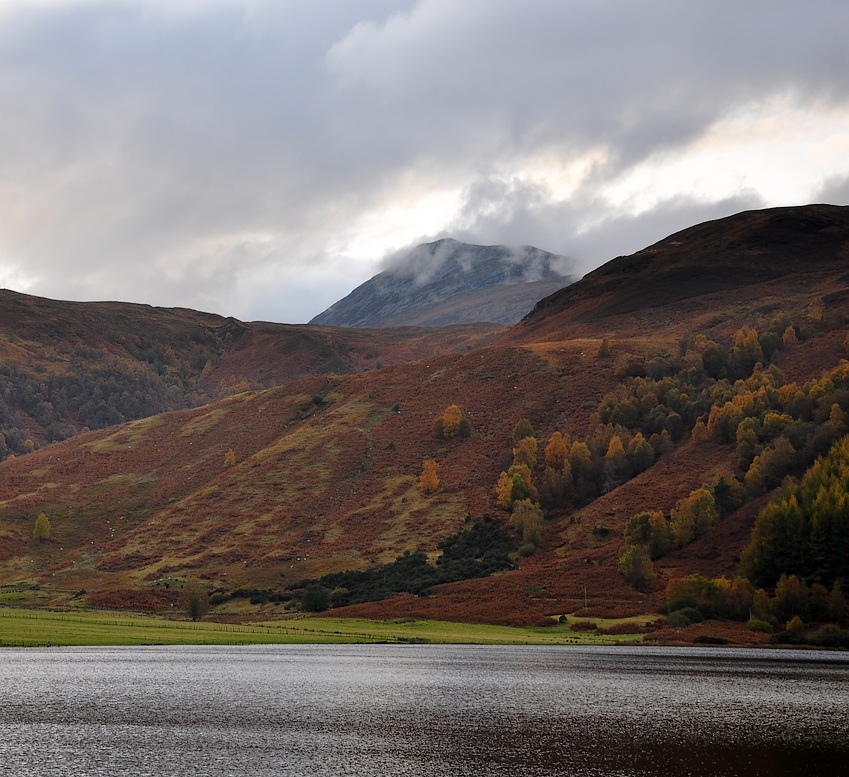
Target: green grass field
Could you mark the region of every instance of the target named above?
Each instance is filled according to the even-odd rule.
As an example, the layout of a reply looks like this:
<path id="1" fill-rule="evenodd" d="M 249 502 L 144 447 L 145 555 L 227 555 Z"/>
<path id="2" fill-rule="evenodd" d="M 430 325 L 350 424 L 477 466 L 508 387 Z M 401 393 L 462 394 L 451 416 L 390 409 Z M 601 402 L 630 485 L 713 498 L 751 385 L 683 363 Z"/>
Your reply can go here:
<path id="1" fill-rule="evenodd" d="M 567 624 L 543 628 L 519 628 L 420 620 L 376 621 L 361 619 L 323 618 L 286 619 L 237 624 L 179 621 L 138 614 L 80 610 L 64 612 L 41 610 L 28 610 L 3 607 L 0 611 L 0 646 L 24 646 L 206 645 L 339 643 L 426 642 L 449 644 L 611 644 L 639 639 L 639 634 L 609 636 L 570 632 Z"/>

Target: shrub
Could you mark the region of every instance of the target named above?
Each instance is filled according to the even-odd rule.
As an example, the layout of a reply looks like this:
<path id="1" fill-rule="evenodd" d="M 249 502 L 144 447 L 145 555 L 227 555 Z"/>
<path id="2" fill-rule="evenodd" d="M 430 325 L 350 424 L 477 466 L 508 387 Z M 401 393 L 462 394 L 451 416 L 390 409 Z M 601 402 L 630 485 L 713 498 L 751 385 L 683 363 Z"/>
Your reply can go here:
<path id="1" fill-rule="evenodd" d="M 585 620 L 583 621 L 576 621 L 570 624 L 570 630 L 577 632 L 593 632 L 597 630 L 597 625 L 594 621 Z"/>
<path id="2" fill-rule="evenodd" d="M 302 606 L 305 611 L 312 612 L 322 612 L 328 609 L 330 605 L 330 591 L 322 585 L 310 585 L 306 589 L 302 599 Z"/>
<path id="3" fill-rule="evenodd" d="M 849 648 L 849 630 L 839 628 L 833 624 L 825 624 L 809 638 L 813 644 L 824 647 L 837 648 Z"/>
<path id="4" fill-rule="evenodd" d="M 701 613 L 695 608 L 690 607 L 678 610 L 670 614 L 667 618 L 667 625 L 677 628 L 685 627 L 697 623 L 701 623 L 704 619 Z"/>
<path id="5" fill-rule="evenodd" d="M 746 625 L 747 629 L 754 632 L 770 634 L 773 630 L 771 625 L 767 622 L 756 618 L 750 618 Z"/>
<path id="6" fill-rule="evenodd" d="M 692 641 L 698 644 L 721 645 L 729 644 L 729 640 L 727 638 L 711 635 L 697 635 Z"/>
<path id="7" fill-rule="evenodd" d="M 682 595 L 673 599 L 667 603 L 667 612 L 670 613 L 680 610 L 689 608 L 696 609 L 696 602 L 695 597 L 688 595 Z"/>

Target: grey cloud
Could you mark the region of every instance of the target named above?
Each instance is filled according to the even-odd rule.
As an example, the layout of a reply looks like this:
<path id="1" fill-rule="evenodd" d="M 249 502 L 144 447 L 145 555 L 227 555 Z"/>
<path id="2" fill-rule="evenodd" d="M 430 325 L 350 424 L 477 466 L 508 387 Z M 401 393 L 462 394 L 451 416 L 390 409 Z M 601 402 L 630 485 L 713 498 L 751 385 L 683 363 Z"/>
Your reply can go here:
<path id="1" fill-rule="evenodd" d="M 800 101 L 847 99 L 849 56 L 842 31 L 849 22 L 849 11 L 824 0 L 803 7 L 791 2 L 738 4 L 725 1 L 698 6 L 671 2 L 566 4 L 557 1 L 517 5 L 509 1 L 469 0 L 457 14 L 450 13 L 446 0 L 419 4 L 410 16 L 395 17 L 383 25 L 360 25 L 333 50 L 330 61 L 333 72 L 373 110 L 395 109 L 394 124 L 416 140 L 418 153 L 450 159 L 455 164 L 472 153 L 476 162 L 533 146 L 572 151 L 602 143 L 610 148 L 612 165 L 619 167 L 699 136 L 714 120 L 752 99 L 793 91 Z M 444 146 L 454 145 L 456 158 Z M 434 101 L 443 111 L 434 114 Z"/>
<path id="2" fill-rule="evenodd" d="M 827 1 L 685 4 L 669 1 L 573 3 L 547 0 L 519 4 L 511 0 L 324 0 L 308 4 L 291 0 L 174 0 L 168 4 L 139 0 L 34 4 L 22 2 L 0 4 L 0 246 L 0 281 L 27 284 L 31 293 L 78 299 L 108 298 L 199 307 L 244 317 L 306 320 L 379 269 L 378 258 L 357 264 L 345 254 L 361 217 L 422 186 L 463 192 L 461 207 L 435 234 L 483 244 L 531 245 L 577 258 L 583 268 L 664 236 L 661 230 L 757 202 L 744 191 L 730 191 L 719 202 L 673 199 L 636 218 L 610 209 L 599 188 L 643 160 L 689 145 L 719 119 L 751 101 L 789 95 L 801 105 L 844 104 L 849 96 L 849 50 L 845 45 L 849 5 Z M 527 161 L 547 153 L 566 160 L 597 149 L 605 153 L 567 201 L 520 174 Z M 408 235 L 413 244 L 435 237 Z"/>
<path id="3" fill-rule="evenodd" d="M 834 177 L 825 182 L 818 195 L 817 200 L 824 203 L 840 205 L 849 205 L 849 174 Z"/>
<path id="4" fill-rule="evenodd" d="M 634 215 L 612 211 L 608 203 L 601 199 L 594 199 L 590 190 L 564 201 L 554 199 L 544 190 L 522 181 L 491 179 L 469 188 L 465 193 L 463 208 L 447 231 L 462 239 L 473 241 L 475 235 L 485 234 L 502 244 L 515 244 L 529 233 L 538 237 L 536 246 L 552 253 L 569 256 L 569 261 L 556 269 L 565 274 L 576 272 L 583 274 L 615 256 L 632 253 L 689 226 L 744 210 L 764 207 L 765 203 L 754 193 L 742 193 L 718 201 L 704 202 L 692 197 L 676 197 L 660 202 L 650 210 Z"/>

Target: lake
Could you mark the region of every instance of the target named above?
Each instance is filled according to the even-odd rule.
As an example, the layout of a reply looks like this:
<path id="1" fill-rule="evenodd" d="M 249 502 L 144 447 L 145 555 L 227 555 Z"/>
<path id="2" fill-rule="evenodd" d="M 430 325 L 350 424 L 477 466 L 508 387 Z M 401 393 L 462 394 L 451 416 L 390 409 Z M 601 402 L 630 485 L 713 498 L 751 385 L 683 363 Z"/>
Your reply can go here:
<path id="1" fill-rule="evenodd" d="M 258 775 L 390 777 L 396 775 L 849 775 L 849 653 L 723 649 L 352 645 L 348 646 L 301 646 L 0 649 L 0 775 Z"/>

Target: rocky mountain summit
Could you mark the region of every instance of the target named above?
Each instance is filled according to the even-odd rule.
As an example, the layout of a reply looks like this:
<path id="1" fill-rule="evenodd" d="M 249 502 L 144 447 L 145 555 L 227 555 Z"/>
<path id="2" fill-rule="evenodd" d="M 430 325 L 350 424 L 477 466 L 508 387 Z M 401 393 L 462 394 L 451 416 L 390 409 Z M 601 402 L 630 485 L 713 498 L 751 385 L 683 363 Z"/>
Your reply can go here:
<path id="1" fill-rule="evenodd" d="M 531 310 L 537 301 L 571 283 L 575 278 L 557 271 L 568 267 L 569 259 L 529 246 L 518 247 L 469 245 L 450 238 L 419 246 L 393 259 L 387 269 L 372 278 L 313 319 L 310 323 L 346 327 L 433 326 L 484 321 L 508 325 L 516 322 Z"/>

